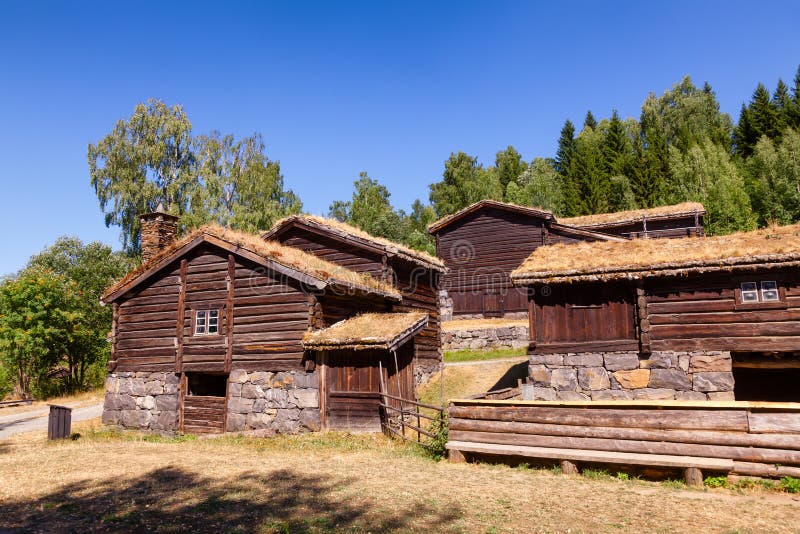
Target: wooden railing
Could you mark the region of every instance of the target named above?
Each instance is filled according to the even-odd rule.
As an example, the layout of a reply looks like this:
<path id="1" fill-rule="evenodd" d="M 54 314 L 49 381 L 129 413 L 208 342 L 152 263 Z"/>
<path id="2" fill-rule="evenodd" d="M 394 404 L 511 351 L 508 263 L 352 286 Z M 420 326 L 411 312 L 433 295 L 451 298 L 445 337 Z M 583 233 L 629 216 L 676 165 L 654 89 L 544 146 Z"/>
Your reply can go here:
<path id="1" fill-rule="evenodd" d="M 0 408 L 7 407 L 13 407 L 23 405 L 31 405 L 33 401 L 29 399 L 27 400 L 20 400 L 4 401 L 0 402 Z"/>
<path id="2" fill-rule="evenodd" d="M 383 411 L 381 424 L 384 432 L 407 441 L 413 441 L 424 446 L 429 446 L 422 438 L 423 434 L 429 438 L 435 438 L 435 433 L 428 428 L 423 428 L 422 419 L 431 422 L 443 419 L 444 407 L 431 405 L 381 392 L 381 400 L 379 404 Z M 420 411 L 420 409 L 431 411 L 434 415 Z M 412 437 L 408 436 L 407 430 L 411 431 Z M 416 434 L 416 440 L 412 436 Z"/>

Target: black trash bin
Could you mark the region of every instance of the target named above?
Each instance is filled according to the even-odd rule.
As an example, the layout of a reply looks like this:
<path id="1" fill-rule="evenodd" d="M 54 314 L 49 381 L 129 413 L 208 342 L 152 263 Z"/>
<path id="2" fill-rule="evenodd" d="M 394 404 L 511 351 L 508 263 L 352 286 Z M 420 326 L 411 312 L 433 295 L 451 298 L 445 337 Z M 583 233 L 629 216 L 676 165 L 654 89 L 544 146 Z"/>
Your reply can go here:
<path id="1" fill-rule="evenodd" d="M 72 409 L 68 407 L 56 405 L 50 405 L 49 419 L 48 424 L 48 440 L 52 440 L 68 438 L 71 434 L 71 413 Z"/>

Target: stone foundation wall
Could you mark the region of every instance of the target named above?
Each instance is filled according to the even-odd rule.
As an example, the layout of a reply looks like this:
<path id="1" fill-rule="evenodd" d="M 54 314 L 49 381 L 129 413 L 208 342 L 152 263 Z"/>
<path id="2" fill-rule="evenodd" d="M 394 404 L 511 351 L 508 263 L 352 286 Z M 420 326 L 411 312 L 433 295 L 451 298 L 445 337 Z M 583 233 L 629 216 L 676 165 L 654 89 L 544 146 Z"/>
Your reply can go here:
<path id="1" fill-rule="evenodd" d="M 614 400 L 618 399 L 689 400 L 733 400 L 734 381 L 732 371 L 732 360 L 729 352 L 712 351 L 690 352 L 666 352 L 655 352 L 646 358 L 641 358 L 637 352 L 612 352 L 529 355 L 529 377 L 533 385 L 534 400 Z"/>
<path id="2" fill-rule="evenodd" d="M 448 321 L 452 319 L 453 313 L 453 301 L 449 294 L 446 290 L 439 290 L 439 296 L 440 318 L 443 321 Z"/>
<path id="3" fill-rule="evenodd" d="M 106 381 L 106 392 L 102 420 L 104 424 L 128 428 L 164 432 L 173 432 L 178 430 L 178 414 L 180 399 L 179 386 L 180 376 L 174 373 L 154 372 L 122 372 L 109 375 Z"/>
<path id="4" fill-rule="evenodd" d="M 527 326 L 507 326 L 503 327 L 467 330 L 442 331 L 442 348 L 446 351 L 473 349 L 510 348 L 522 348 L 527 347 L 529 340 Z"/>
<path id="5" fill-rule="evenodd" d="M 248 372 L 241 370 L 233 370 L 229 376 L 227 432 L 256 432 L 264 434 L 279 433 L 294 433 L 320 430 L 318 372 Z"/>

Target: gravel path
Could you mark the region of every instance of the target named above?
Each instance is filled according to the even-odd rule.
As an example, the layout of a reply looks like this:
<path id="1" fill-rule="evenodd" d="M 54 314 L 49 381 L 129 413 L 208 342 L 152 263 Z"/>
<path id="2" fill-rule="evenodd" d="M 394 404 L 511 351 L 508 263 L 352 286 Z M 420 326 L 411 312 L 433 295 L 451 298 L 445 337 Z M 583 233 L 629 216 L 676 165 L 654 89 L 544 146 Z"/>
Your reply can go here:
<path id="1" fill-rule="evenodd" d="M 47 430 L 49 409 L 37 409 L 5 416 L 0 416 L 0 439 L 8 438 L 12 436 L 20 433 L 38 430 Z M 73 408 L 72 415 L 72 423 L 102 416 L 103 403 L 101 402 L 94 404 Z"/>

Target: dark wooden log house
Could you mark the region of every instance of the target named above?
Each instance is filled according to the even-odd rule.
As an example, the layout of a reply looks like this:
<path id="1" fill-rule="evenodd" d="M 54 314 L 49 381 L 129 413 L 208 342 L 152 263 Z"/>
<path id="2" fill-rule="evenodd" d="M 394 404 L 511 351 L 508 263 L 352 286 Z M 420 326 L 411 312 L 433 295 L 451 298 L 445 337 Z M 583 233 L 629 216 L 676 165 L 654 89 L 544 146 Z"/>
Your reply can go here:
<path id="1" fill-rule="evenodd" d="M 558 219 L 549 211 L 488 200 L 483 200 L 432 224 L 427 230 L 435 237 L 437 254 L 449 269 L 442 282 L 443 315 L 448 318 L 525 317 L 527 313 L 527 297 L 524 291 L 514 287 L 508 274 L 540 246 L 562 243 L 605 241 L 617 241 L 621 239 L 703 236 L 703 217 L 706 212 L 700 203 L 687 203 L 670 206 L 565 219 Z"/>
<path id="2" fill-rule="evenodd" d="M 142 217 L 143 264 L 105 292 L 103 302 L 113 307 L 112 351 L 103 417 L 104 423 L 155 431 L 204 433 L 230 431 L 291 432 L 325 429 L 376 430 L 381 420 L 378 406 L 380 387 L 413 399 L 415 358 L 418 343 L 427 349 L 439 341 L 423 334 L 431 321 L 427 310 L 408 303 L 392 281 L 339 265 L 302 250 L 241 232 L 206 226 L 174 242 L 175 218 L 160 212 Z M 369 322 L 365 327 L 363 314 L 368 312 Z"/>
<path id="3" fill-rule="evenodd" d="M 528 288 L 530 329 L 529 372 L 537 400 L 589 400 L 636 399 L 800 401 L 800 245 L 800 226 L 796 225 L 716 237 L 583 243 L 542 247 L 533 252 L 511 275 L 516 285 Z"/>

